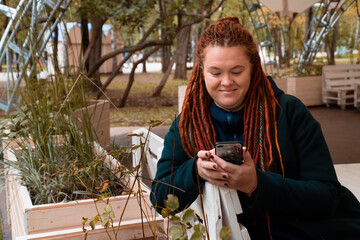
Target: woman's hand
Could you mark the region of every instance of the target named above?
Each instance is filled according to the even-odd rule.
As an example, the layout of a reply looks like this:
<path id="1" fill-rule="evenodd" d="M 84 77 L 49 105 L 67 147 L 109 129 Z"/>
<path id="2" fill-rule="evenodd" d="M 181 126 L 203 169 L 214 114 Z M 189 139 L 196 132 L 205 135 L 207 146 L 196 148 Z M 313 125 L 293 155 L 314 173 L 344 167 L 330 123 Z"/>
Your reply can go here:
<path id="1" fill-rule="evenodd" d="M 257 178 L 256 169 L 253 161 L 249 153 L 246 149 L 246 147 L 243 147 L 243 162 L 241 165 L 237 165 L 227 162 L 221 158 L 216 155 L 214 149 L 207 151 L 198 151 L 198 157 L 197 164 L 198 174 L 204 179 L 208 181 L 213 184 L 221 186 L 225 186 L 241 191 L 245 193 L 250 193 L 257 185 Z"/>

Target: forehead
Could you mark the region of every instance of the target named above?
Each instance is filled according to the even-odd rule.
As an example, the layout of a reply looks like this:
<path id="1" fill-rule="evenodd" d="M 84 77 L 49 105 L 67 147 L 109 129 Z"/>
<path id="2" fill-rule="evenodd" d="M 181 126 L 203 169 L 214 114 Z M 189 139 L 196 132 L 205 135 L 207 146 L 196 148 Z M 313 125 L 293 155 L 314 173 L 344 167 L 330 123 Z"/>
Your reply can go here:
<path id="1" fill-rule="evenodd" d="M 207 46 L 204 50 L 203 59 L 203 63 L 205 67 L 229 66 L 233 66 L 238 65 L 245 66 L 250 65 L 250 61 L 246 50 L 244 46 L 234 46 L 230 47 L 216 46 Z"/>

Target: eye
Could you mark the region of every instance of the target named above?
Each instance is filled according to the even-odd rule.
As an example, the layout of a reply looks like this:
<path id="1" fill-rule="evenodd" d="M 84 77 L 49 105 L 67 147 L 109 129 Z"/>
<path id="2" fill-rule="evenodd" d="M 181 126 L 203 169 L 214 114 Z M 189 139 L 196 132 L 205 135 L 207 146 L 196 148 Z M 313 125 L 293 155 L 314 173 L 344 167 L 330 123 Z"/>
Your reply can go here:
<path id="1" fill-rule="evenodd" d="M 241 71 L 235 71 L 231 73 L 235 75 L 239 75 L 243 72 Z"/>
<path id="2" fill-rule="evenodd" d="M 221 73 L 219 72 L 210 72 L 211 75 L 216 76 L 220 76 Z"/>

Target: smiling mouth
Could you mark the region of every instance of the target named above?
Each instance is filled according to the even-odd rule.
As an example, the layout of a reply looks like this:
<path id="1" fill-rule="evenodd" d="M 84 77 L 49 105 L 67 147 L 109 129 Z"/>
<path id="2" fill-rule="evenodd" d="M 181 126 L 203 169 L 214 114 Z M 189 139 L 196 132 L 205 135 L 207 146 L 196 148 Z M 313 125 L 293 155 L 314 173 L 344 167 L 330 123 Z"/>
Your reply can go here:
<path id="1" fill-rule="evenodd" d="M 236 91 L 236 89 L 225 89 L 223 90 L 219 90 L 220 92 L 225 93 L 231 93 Z"/>

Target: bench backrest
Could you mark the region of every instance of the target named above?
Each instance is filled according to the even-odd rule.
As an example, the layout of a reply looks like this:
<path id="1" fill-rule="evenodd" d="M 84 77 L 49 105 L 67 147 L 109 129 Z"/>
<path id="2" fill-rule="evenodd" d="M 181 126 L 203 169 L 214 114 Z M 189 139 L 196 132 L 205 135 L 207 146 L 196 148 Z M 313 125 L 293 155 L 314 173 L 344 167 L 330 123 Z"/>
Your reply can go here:
<path id="1" fill-rule="evenodd" d="M 342 88 L 353 88 L 355 83 L 360 81 L 360 64 L 348 64 L 344 65 L 331 65 L 323 66 L 322 72 L 323 80 L 323 88 L 325 89 Z"/>

